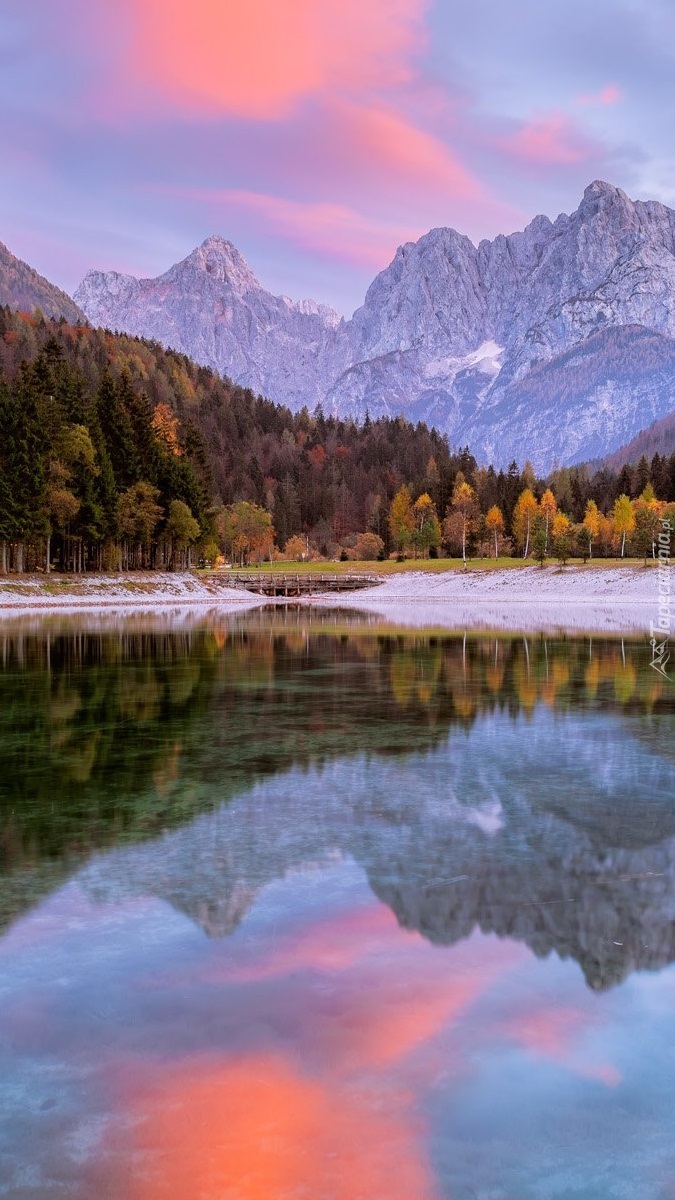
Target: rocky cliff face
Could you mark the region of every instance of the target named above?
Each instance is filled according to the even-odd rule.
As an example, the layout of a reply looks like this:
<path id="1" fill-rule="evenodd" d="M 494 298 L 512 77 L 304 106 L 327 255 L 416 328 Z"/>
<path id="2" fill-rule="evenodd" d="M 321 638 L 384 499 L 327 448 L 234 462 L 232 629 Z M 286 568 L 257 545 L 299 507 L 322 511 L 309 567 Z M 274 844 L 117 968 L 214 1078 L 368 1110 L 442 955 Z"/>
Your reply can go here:
<path id="1" fill-rule="evenodd" d="M 86 324 L 87 320 L 83 312 L 70 297 L 37 273 L 34 269 L 13 255 L 4 244 L 0 243 L 0 305 L 29 312 L 39 308 L 45 316 L 57 319 L 62 317 L 72 324 Z"/>
<path id="2" fill-rule="evenodd" d="M 77 290 L 77 299 L 95 324 L 154 339 L 258 392 L 296 409 L 306 404 L 313 408 L 324 396 L 319 382 L 328 367 L 324 365 L 339 316 L 332 309 L 309 301 L 294 302 L 285 297 L 274 297 L 261 286 L 235 246 L 215 235 L 156 280 L 138 279 L 113 272 L 90 272 Z"/>
<path id="3" fill-rule="evenodd" d="M 452 229 L 437 229 L 398 250 L 392 264 L 374 280 L 360 309 L 347 322 L 312 301 L 299 304 L 266 293 L 232 245 L 214 237 L 156 281 L 90 272 L 75 297 L 92 321 L 160 340 L 293 408 L 322 401 L 328 409 L 357 417 L 404 412 L 411 420 L 423 419 L 446 431 L 454 444 L 469 443 L 478 457 L 503 465 L 528 449 L 539 469 L 607 454 L 672 409 L 675 378 L 675 212 L 658 203 L 633 202 L 619 189 L 598 181 L 589 186 L 577 211 L 552 221 L 540 215 L 522 232 L 474 245 Z"/>

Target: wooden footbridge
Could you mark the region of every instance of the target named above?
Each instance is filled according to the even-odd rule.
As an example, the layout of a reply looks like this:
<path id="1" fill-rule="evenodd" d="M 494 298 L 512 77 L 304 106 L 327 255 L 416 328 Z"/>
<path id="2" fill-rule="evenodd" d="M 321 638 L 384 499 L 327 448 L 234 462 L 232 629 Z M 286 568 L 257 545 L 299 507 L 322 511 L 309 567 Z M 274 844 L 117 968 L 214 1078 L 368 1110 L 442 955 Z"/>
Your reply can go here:
<path id="1" fill-rule="evenodd" d="M 320 593 L 348 592 L 375 586 L 383 582 L 383 577 L 378 575 L 323 574 L 299 573 L 274 574 L 260 571 L 248 573 L 236 572 L 223 572 L 218 574 L 218 582 L 225 587 L 244 590 L 272 597 L 302 597 Z"/>

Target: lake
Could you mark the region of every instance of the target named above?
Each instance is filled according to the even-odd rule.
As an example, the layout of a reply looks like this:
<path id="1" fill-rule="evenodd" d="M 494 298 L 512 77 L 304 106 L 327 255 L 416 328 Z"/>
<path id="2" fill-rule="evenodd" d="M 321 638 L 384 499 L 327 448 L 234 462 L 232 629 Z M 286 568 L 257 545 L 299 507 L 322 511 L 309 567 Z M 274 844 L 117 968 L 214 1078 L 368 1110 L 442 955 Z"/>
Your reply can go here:
<path id="1" fill-rule="evenodd" d="M 25 618 L 0 629 L 0 1197 L 128 1200 L 667 1200 L 675 1191 L 675 690 L 651 669 L 649 640 L 410 632 L 354 612 L 288 606 L 223 616 Z"/>

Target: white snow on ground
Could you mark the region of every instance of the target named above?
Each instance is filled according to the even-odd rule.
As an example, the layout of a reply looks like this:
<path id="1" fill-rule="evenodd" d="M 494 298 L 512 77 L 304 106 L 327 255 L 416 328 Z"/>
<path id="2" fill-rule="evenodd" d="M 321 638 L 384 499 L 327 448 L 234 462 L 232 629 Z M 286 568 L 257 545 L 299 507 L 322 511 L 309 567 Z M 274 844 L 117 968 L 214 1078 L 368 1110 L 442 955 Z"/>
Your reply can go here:
<path id="1" fill-rule="evenodd" d="M 413 627 L 507 629 L 521 631 L 648 632 L 651 621 L 657 622 L 659 601 L 659 572 L 654 568 L 552 568 L 525 567 L 504 570 L 433 573 L 411 572 L 391 576 L 381 585 L 337 597 L 328 595 L 312 599 L 311 603 L 360 609 L 380 616 L 389 623 Z"/>
<path id="2" fill-rule="evenodd" d="M 356 609 L 380 616 L 387 624 L 455 629 L 504 629 L 522 631 L 649 632 L 650 622 L 658 620 L 659 594 L 659 572 L 654 568 L 541 568 L 531 566 L 504 570 L 449 571 L 440 573 L 408 572 L 386 577 L 382 584 L 355 592 L 327 593 L 298 601 L 304 605 Z M 193 609 L 232 612 L 276 602 L 245 591 L 224 588 L 218 581 L 189 574 L 150 573 L 119 578 L 93 575 L 62 583 L 44 577 L 21 580 L 11 576 L 0 579 L 0 616 L 37 611 L 159 611 Z"/>
<path id="3" fill-rule="evenodd" d="M 120 577 L 97 575 L 80 576 L 75 579 L 32 577 L 25 579 L 13 576 L 0 579 L 0 616 L 13 611 L 65 611 L 106 609 L 143 610 L 164 609 L 168 606 L 178 607 L 213 608 L 220 612 L 239 610 L 269 603 L 268 599 L 248 592 L 224 587 L 217 581 L 188 574 L 154 572 Z"/>

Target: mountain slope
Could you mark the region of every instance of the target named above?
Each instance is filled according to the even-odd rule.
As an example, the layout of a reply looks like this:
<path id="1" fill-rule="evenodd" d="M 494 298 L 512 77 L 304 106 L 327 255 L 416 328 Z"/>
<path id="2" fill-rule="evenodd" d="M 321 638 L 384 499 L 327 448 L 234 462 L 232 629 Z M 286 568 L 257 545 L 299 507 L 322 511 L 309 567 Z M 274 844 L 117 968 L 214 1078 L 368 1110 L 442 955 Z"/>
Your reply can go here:
<path id="1" fill-rule="evenodd" d="M 138 279 L 113 272 L 89 272 L 75 294 L 78 302 L 89 315 L 92 322 L 159 341 L 251 389 L 297 409 L 308 403 L 313 408 L 322 397 L 319 366 L 328 336 L 340 319 L 333 310 L 310 301 L 294 302 L 285 297 L 273 297 L 260 284 L 237 249 L 224 239 L 214 235 L 157 280 Z"/>
<path id="2" fill-rule="evenodd" d="M 436 229 L 399 249 L 392 263 L 371 284 L 362 307 L 347 321 L 311 301 L 300 305 L 265 292 L 232 244 L 213 237 L 156 281 L 89 272 L 75 296 L 91 320 L 157 339 L 294 408 L 320 401 L 342 416 L 395 415 L 432 422 L 456 444 L 469 442 L 480 459 L 500 465 L 529 453 L 538 469 L 609 453 L 671 410 L 675 384 L 675 212 L 655 202 L 633 202 L 621 190 L 596 180 L 573 215 L 535 218 L 524 231 L 475 245 L 452 229 Z"/>
<path id="3" fill-rule="evenodd" d="M 75 325 L 88 323 L 84 313 L 70 297 L 40 275 L 27 264 L 13 255 L 4 244 L 0 242 L 0 306 L 6 306 L 28 312 L 39 308 L 45 316 L 57 319 L 62 318 Z"/>
<path id="4" fill-rule="evenodd" d="M 475 423 L 469 417 L 463 429 L 464 440 L 475 446 L 480 440 L 487 457 L 521 459 L 523 446 L 536 446 L 539 459 L 554 464 L 561 460 L 571 465 L 605 453 L 605 448 L 614 444 L 618 427 L 632 433 L 671 405 L 675 378 L 675 340 L 638 325 L 605 328 L 548 361 L 536 364 L 527 374 L 491 394 Z M 627 460 L 625 453 L 617 453 L 616 470 Z M 565 446 L 564 460 L 560 452 L 561 443 Z"/>
<path id="5" fill-rule="evenodd" d="M 457 442 L 469 441 L 478 457 L 503 464 L 532 446 L 535 465 L 545 469 L 556 460 L 572 462 L 615 447 L 645 425 L 645 407 L 652 420 L 669 411 L 675 373 L 672 366 L 675 332 L 675 213 L 659 204 L 633 202 L 620 190 L 598 181 L 587 188 L 580 206 L 571 216 L 562 215 L 553 223 L 539 216 L 523 232 L 481 243 L 477 248 L 451 230 L 433 230 L 417 242 L 400 248 L 392 264 L 372 283 L 363 306 L 339 333 L 348 344 L 344 357 L 354 363 L 332 386 L 329 397 L 336 407 L 357 412 L 366 404 L 375 413 L 383 402 L 398 405 L 407 397 L 406 415 L 435 421 Z M 587 379 L 577 363 L 571 397 L 568 350 L 587 345 Z M 654 367 L 651 339 L 635 340 L 639 328 L 659 333 L 661 372 Z M 604 343 L 598 335 L 609 329 L 616 334 Z M 546 397 L 554 397 L 547 412 L 541 409 Z M 635 349 L 648 352 L 644 363 Z"/>
<path id="6" fill-rule="evenodd" d="M 640 431 L 629 443 L 621 447 L 603 460 L 602 465 L 619 470 L 624 463 L 637 463 L 643 455 L 651 460 L 655 454 L 669 456 L 675 453 L 675 408 L 669 414 Z M 673 403 L 675 407 L 675 392 L 673 392 Z"/>

